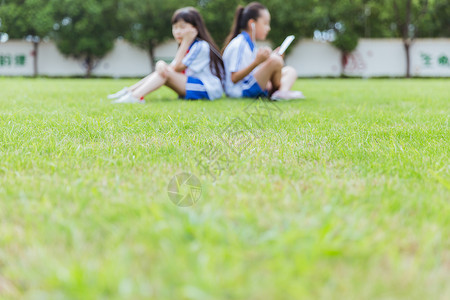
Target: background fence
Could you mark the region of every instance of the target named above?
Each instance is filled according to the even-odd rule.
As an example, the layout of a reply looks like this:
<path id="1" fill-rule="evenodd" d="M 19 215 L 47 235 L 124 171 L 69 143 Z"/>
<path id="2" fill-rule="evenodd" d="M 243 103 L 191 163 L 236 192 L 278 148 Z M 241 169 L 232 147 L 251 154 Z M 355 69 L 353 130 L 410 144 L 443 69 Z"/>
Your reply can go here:
<path id="1" fill-rule="evenodd" d="M 337 77 L 341 75 L 367 77 L 402 77 L 406 75 L 406 55 L 401 39 L 360 39 L 357 47 L 347 58 L 344 66 L 341 52 L 330 44 L 309 39 L 304 39 L 292 46 L 292 50 L 286 58 L 286 63 L 296 69 L 299 77 Z M 124 40 L 120 39 L 116 41 L 114 49 L 98 62 L 93 72 L 93 76 L 124 77 L 141 77 L 151 72 L 151 65 L 149 55 L 144 51 L 130 44 Z M 434 38 L 432 39 L 416 39 L 411 48 L 411 75 L 419 77 L 450 77 L 450 38 Z M 34 55 L 32 43 L 21 40 L 11 40 L 0 45 L 0 76 L 33 76 Z M 82 61 L 64 57 L 57 49 L 54 43 L 50 41 L 40 43 L 38 50 L 37 61 L 38 74 L 45 76 L 84 76 L 85 70 Z M 177 46 L 175 42 L 169 42 L 156 47 L 155 55 L 156 59 L 170 60 L 176 54 Z"/>

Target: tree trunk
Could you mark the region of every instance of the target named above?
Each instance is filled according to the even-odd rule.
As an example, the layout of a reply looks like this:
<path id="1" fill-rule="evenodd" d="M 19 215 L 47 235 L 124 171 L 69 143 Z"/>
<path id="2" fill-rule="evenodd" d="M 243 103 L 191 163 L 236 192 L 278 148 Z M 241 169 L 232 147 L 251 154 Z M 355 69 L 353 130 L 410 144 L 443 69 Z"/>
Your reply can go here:
<path id="1" fill-rule="evenodd" d="M 149 41 L 148 46 L 148 52 L 150 61 L 151 71 L 152 72 L 156 71 L 155 70 L 156 60 L 155 62 L 154 50 L 155 46 L 153 42 L 151 41 Z"/>
<path id="2" fill-rule="evenodd" d="M 398 28 L 400 36 L 402 37 L 403 44 L 405 49 L 406 63 L 406 77 L 409 78 L 411 77 L 411 72 L 410 68 L 411 64 L 410 59 L 410 48 L 417 34 L 418 27 L 413 25 L 418 23 L 420 18 L 424 16 L 427 12 L 428 6 L 428 0 L 422 1 L 420 3 L 421 10 L 418 15 L 414 19 L 413 12 L 413 0 L 405 0 L 405 2 L 400 1 L 398 4 L 396 0 L 392 0 L 394 9 L 395 16 L 397 20 L 396 24 Z M 399 4 L 404 4 L 404 16 L 401 12 Z"/>
<path id="3" fill-rule="evenodd" d="M 91 57 L 91 56 L 88 55 L 85 60 L 86 69 L 86 73 L 85 78 L 90 78 L 92 72 L 93 66 L 93 61 Z"/>
<path id="4" fill-rule="evenodd" d="M 37 42 L 33 41 L 33 73 L 33 77 L 37 77 L 38 73 L 38 50 L 39 42 Z"/>
<path id="5" fill-rule="evenodd" d="M 412 16 L 411 14 L 412 12 L 411 10 L 412 0 L 407 0 L 406 5 L 406 20 L 403 32 L 403 40 L 405 49 L 406 59 L 406 77 L 410 79 L 410 48 L 412 37 L 411 38 L 409 34 Z"/>
<path id="6" fill-rule="evenodd" d="M 405 40 L 403 41 L 405 50 L 406 58 L 406 78 L 410 78 L 410 48 L 411 44 L 409 40 Z"/>
<path id="7" fill-rule="evenodd" d="M 347 64 L 348 60 L 348 53 L 347 53 L 343 51 L 341 51 L 341 77 L 345 77 L 346 76 L 345 73 L 345 68 Z"/>

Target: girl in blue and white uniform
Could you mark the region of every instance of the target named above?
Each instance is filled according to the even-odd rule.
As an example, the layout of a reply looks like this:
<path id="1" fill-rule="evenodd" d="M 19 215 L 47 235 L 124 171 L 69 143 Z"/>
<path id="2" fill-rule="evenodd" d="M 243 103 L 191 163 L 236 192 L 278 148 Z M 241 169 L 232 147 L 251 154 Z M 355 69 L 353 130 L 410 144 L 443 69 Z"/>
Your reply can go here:
<path id="1" fill-rule="evenodd" d="M 194 7 L 188 7 L 177 10 L 172 17 L 172 33 L 179 46 L 174 60 L 169 64 L 159 60 L 156 65 L 156 71 L 146 77 L 131 87 L 127 87 L 116 93 L 108 96 L 109 99 L 117 99 L 112 103 L 145 103 L 144 98 L 146 95 L 165 85 L 174 90 L 180 97 L 188 100 L 205 99 L 213 100 L 221 97 L 223 93 L 224 68 L 224 64 L 220 53 L 209 33 L 199 12 Z"/>
<path id="2" fill-rule="evenodd" d="M 270 95 L 273 100 L 284 100 L 300 98 L 304 98 L 303 94 L 298 91 L 290 91 L 297 77 L 297 73 L 293 67 L 284 67 L 284 58 L 268 47 L 262 47 L 256 49 L 255 40 L 265 40 L 270 30 L 270 14 L 267 8 L 263 5 L 257 2 L 252 2 L 245 7 L 239 6 L 236 11 L 232 29 L 226 41 L 226 46 L 223 55 L 223 59 L 225 64 L 226 76 L 225 93 L 230 97 L 246 97 L 250 98 L 267 97 Z"/>

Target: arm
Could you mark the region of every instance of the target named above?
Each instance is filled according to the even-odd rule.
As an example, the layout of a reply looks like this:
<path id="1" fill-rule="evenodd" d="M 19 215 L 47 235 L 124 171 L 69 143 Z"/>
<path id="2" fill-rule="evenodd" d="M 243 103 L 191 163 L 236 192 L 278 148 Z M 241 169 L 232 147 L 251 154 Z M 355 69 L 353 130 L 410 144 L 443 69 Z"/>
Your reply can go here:
<path id="1" fill-rule="evenodd" d="M 244 68 L 231 74 L 231 79 L 233 83 L 236 83 L 240 81 L 245 78 L 248 74 L 260 64 L 269 58 L 270 55 L 272 50 L 270 48 L 266 47 L 261 47 L 263 48 L 258 49 L 258 51 L 255 59 L 251 64 Z"/>
<path id="2" fill-rule="evenodd" d="M 251 64 L 244 68 L 236 72 L 233 72 L 231 75 L 231 79 L 234 84 L 235 84 L 240 81 L 248 75 L 253 69 L 257 67 L 260 63 L 255 59 Z"/>
<path id="3" fill-rule="evenodd" d="M 186 56 L 186 53 L 189 48 L 189 47 L 195 39 L 198 33 L 196 29 L 192 27 L 192 29 L 187 30 L 178 49 L 176 55 L 174 59 L 171 63 L 170 65 L 176 72 L 180 72 L 184 71 L 187 67 L 182 63 L 183 58 Z"/>

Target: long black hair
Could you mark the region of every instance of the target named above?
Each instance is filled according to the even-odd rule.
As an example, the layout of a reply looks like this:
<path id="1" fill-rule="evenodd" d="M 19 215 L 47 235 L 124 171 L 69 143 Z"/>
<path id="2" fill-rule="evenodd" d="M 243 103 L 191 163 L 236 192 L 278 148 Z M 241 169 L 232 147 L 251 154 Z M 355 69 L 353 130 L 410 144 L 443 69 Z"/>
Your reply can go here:
<path id="1" fill-rule="evenodd" d="M 224 50 L 233 38 L 234 39 L 239 33 L 240 35 L 241 30 L 247 30 L 248 25 L 248 21 L 252 19 L 256 21 L 260 16 L 260 11 L 268 9 L 262 4 L 258 2 L 251 2 L 245 7 L 239 5 L 236 10 L 232 28 L 230 32 L 225 41 Z"/>
<path id="2" fill-rule="evenodd" d="M 195 8 L 191 7 L 187 7 L 176 10 L 172 17 L 171 23 L 174 24 L 181 20 L 192 25 L 197 29 L 198 33 L 197 38 L 208 42 L 210 49 L 210 67 L 212 74 L 216 76 L 223 82 L 225 78 L 224 71 L 225 69 L 222 57 L 220 53 L 219 49 L 212 38 L 205 25 L 203 19 L 200 14 Z"/>

